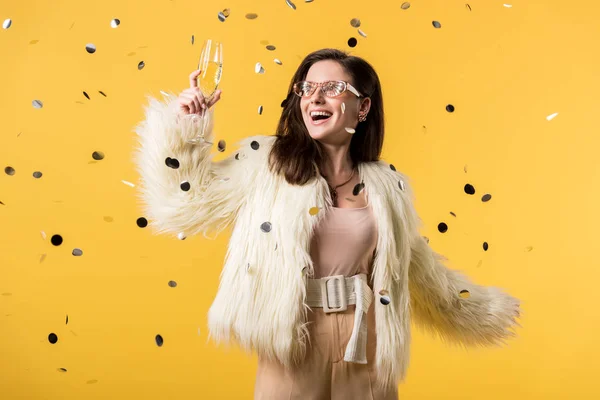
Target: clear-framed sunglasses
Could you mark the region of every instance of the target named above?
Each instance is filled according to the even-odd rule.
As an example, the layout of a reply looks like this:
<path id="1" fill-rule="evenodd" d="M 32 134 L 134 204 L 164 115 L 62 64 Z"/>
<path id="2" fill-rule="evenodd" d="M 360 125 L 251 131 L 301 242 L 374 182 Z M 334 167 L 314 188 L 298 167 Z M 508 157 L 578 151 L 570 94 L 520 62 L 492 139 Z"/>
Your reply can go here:
<path id="1" fill-rule="evenodd" d="M 347 90 L 349 91 L 358 97 L 363 97 L 349 82 L 338 80 L 340 81 L 327 81 L 319 83 L 308 81 L 302 81 L 298 82 L 293 85 L 293 90 L 296 95 L 300 97 L 307 97 L 311 96 L 317 88 L 320 88 L 324 95 L 328 97 L 335 97 L 339 96 Z"/>

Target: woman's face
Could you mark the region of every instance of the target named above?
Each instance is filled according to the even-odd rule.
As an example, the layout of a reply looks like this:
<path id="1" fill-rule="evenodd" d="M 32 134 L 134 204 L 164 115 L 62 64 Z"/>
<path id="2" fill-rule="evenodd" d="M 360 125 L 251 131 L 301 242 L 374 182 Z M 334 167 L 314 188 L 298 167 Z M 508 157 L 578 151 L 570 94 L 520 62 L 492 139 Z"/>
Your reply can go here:
<path id="1" fill-rule="evenodd" d="M 358 122 L 358 113 L 368 112 L 370 105 L 370 99 L 359 98 L 351 92 L 347 90 L 339 96 L 333 98 L 327 97 L 318 87 L 311 96 L 301 98 L 300 104 L 303 120 L 311 137 L 316 140 L 329 143 L 342 143 L 351 139 L 351 133 L 347 132 L 345 128 L 356 129 Z M 310 67 L 305 80 L 319 83 L 334 80 L 343 80 L 355 86 L 340 64 L 332 60 L 324 60 L 315 63 Z M 315 119 L 312 114 L 316 109 L 332 114 L 328 119 Z"/>

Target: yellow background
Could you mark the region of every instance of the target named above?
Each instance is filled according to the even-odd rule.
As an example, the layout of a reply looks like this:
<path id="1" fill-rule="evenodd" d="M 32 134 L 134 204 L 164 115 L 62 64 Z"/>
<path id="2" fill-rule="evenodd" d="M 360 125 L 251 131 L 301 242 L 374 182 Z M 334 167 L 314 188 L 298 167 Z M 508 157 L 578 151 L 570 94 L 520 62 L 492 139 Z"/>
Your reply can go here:
<path id="1" fill-rule="evenodd" d="M 413 1 L 409 10 L 401 10 L 401 1 L 296 0 L 295 12 L 283 0 L 263 1 L 3 1 L 0 19 L 12 18 L 12 27 L 0 30 L 2 94 L 0 98 L 0 228 L 0 399 L 252 399 L 257 358 L 207 342 L 206 314 L 216 291 L 230 230 L 213 241 L 193 236 L 184 241 L 153 235 L 135 224 L 140 214 L 134 188 L 122 182 L 138 183 L 132 159 L 135 125 L 142 117 L 146 94 L 161 96 L 160 90 L 179 92 L 188 86 L 188 74 L 196 67 L 203 40 L 210 37 L 224 42 L 223 94 L 216 111 L 216 136 L 231 144 L 248 135 L 274 133 L 289 80 L 304 55 L 322 47 L 337 47 L 366 58 L 378 71 L 383 87 L 387 126 L 383 158 L 411 177 L 418 210 L 425 223 L 431 247 L 449 257 L 449 267 L 466 271 L 477 283 L 502 287 L 522 300 L 524 314 L 519 338 L 503 349 L 455 349 L 415 330 L 407 383 L 400 385 L 400 399 L 599 399 L 599 268 L 596 256 L 599 221 L 598 119 L 600 7 L 596 2 L 514 1 L 509 8 L 499 1 L 459 1 Z M 367 38 L 360 37 L 349 21 L 359 17 Z M 57 247 L 49 242 L 53 234 L 63 235 L 64 243 Z M 217 13 L 228 7 L 232 14 L 220 23 Z M 474 197 L 463 192 L 467 182 L 475 186 Z M 102 161 L 92 160 L 94 150 L 106 154 Z M 350 36 L 359 39 L 355 49 L 346 45 Z M 98 47 L 93 55 L 84 50 L 88 42 Z M 265 74 L 254 73 L 257 61 L 263 63 Z M 444 221 L 450 228 L 444 235 L 436 229 Z M 165 339 L 162 348 L 154 344 L 157 333 Z M 48 342 L 50 332 L 59 335 L 56 345 Z M 17 170 L 13 177 L 3 172 L 7 165 Z M 71 255 L 74 247 L 84 250 L 81 258 Z M 109 24 L 114 17 L 122 22 L 115 30 Z M 43 101 L 42 110 L 31 106 L 35 99 Z M 245 19 L 246 12 L 259 14 L 256 20 Z M 488 203 L 480 201 L 485 192 L 493 196 Z M 446 112 L 447 103 L 455 106 L 455 113 Z"/>

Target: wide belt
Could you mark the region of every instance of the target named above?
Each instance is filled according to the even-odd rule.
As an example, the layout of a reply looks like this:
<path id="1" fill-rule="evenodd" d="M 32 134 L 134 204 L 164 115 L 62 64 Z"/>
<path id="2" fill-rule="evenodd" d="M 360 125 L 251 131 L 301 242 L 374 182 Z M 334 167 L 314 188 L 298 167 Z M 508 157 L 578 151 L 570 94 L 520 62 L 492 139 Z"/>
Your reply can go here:
<path id="1" fill-rule="evenodd" d="M 367 336 L 367 313 L 373 299 L 373 292 L 367 283 L 367 278 L 366 274 L 358 274 L 347 278 L 343 275 L 330 276 L 318 279 L 308 279 L 307 284 L 307 305 L 310 307 L 322 307 L 324 312 L 328 313 L 345 311 L 348 305 L 356 304 L 353 330 L 345 352 L 344 361 L 362 364 L 367 364 L 366 352 Z"/>

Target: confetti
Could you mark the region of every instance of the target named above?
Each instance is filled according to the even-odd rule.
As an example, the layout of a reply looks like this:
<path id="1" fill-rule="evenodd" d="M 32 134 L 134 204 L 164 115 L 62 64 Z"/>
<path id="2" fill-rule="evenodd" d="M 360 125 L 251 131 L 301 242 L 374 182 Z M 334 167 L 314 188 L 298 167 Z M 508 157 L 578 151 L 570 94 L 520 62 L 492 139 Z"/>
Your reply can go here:
<path id="1" fill-rule="evenodd" d="M 113 28 L 117 28 L 120 24 L 120 20 L 118 19 L 115 19 L 111 20 L 110 26 Z"/>
<path id="2" fill-rule="evenodd" d="M 345 112 L 345 103 L 342 103 L 341 106 L 341 110 L 343 115 Z"/>
<path id="3" fill-rule="evenodd" d="M 261 74 L 263 74 L 265 71 L 263 67 L 259 61 L 255 66 L 255 72 Z"/>
<path id="4" fill-rule="evenodd" d="M 4 19 L 3 25 L 3 29 L 8 29 L 10 28 L 12 24 L 12 20 L 10 19 L 6 19 L 5 21 Z"/>
<path id="5" fill-rule="evenodd" d="M 263 107 L 261 104 L 258 108 L 258 114 L 261 115 L 262 115 Z"/>
<path id="6" fill-rule="evenodd" d="M 186 239 L 186 235 L 182 232 L 180 232 L 177 237 L 178 237 L 179 240 L 184 240 Z"/>
<path id="7" fill-rule="evenodd" d="M 257 14 L 253 13 L 247 13 L 245 17 L 250 20 L 256 19 L 258 16 Z"/>
<path id="8" fill-rule="evenodd" d="M 90 43 L 86 45 L 86 51 L 91 54 L 95 53 L 96 51 L 96 46 L 93 44 Z"/>
<path id="9" fill-rule="evenodd" d="M 274 61 L 276 64 L 281 65 L 282 65 L 282 63 L 279 59 L 275 58 Z"/>
<path id="10" fill-rule="evenodd" d="M 354 129 L 350 127 L 346 127 L 345 129 L 348 133 L 353 134 L 355 133 L 355 129 Z"/>
<path id="11" fill-rule="evenodd" d="M 267 45 L 266 48 L 267 50 L 272 51 L 276 50 L 276 47 L 273 45 Z"/>
<path id="12" fill-rule="evenodd" d="M 360 29 L 358 29 L 358 33 L 363 37 L 365 38 L 367 37 L 366 33 L 365 33 Z"/>
<path id="13" fill-rule="evenodd" d="M 38 100 L 34 100 L 32 103 L 33 107 L 37 109 L 39 109 L 43 108 L 43 104 L 42 101 Z"/>
<path id="14" fill-rule="evenodd" d="M 559 113 L 554 113 L 550 115 L 545 118 L 549 121 L 555 118 L 558 114 Z"/>
<path id="15" fill-rule="evenodd" d="M 135 184 L 132 183 L 124 180 L 121 180 L 121 182 L 131 187 L 135 187 Z"/>
<path id="16" fill-rule="evenodd" d="M 350 22 L 351 26 L 355 28 L 356 28 L 360 27 L 361 23 L 359 19 L 357 18 L 353 18 Z"/>
<path id="17" fill-rule="evenodd" d="M 296 8 L 295 4 L 290 1 L 291 0 L 286 0 L 286 4 L 291 8 L 294 10 L 296 10 Z"/>

